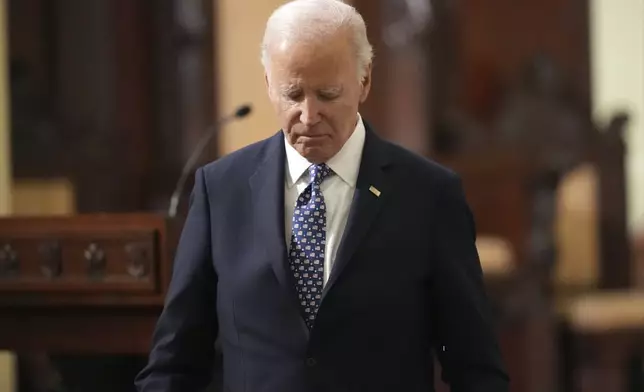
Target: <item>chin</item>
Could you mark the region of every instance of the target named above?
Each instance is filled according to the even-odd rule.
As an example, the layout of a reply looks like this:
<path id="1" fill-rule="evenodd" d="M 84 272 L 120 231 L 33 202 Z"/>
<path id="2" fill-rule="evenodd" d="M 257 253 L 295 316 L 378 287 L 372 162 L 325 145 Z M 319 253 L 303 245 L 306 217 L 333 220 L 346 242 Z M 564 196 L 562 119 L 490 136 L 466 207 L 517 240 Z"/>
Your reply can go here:
<path id="1" fill-rule="evenodd" d="M 299 153 L 310 162 L 317 164 L 326 162 L 331 156 L 328 153 L 327 149 L 318 147 L 309 147 L 301 146 L 298 150 Z"/>

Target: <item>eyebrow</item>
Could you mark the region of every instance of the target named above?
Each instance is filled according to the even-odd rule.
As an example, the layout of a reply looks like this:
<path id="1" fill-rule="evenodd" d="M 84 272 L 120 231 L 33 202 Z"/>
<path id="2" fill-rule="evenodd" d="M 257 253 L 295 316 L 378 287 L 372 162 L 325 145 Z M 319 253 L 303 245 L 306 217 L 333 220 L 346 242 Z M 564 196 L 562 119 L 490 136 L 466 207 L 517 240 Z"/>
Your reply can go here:
<path id="1" fill-rule="evenodd" d="M 326 93 L 337 94 L 341 93 L 343 91 L 343 87 L 341 86 L 334 86 L 332 87 L 328 87 L 317 90 Z M 292 85 L 288 85 L 280 87 L 280 91 L 284 94 L 286 94 L 291 93 L 300 89 L 302 88 L 298 86 L 293 84 Z"/>
<path id="2" fill-rule="evenodd" d="M 289 85 L 281 86 L 280 88 L 280 92 L 284 94 L 287 94 L 297 90 L 301 87 L 298 86 L 293 84 Z"/>

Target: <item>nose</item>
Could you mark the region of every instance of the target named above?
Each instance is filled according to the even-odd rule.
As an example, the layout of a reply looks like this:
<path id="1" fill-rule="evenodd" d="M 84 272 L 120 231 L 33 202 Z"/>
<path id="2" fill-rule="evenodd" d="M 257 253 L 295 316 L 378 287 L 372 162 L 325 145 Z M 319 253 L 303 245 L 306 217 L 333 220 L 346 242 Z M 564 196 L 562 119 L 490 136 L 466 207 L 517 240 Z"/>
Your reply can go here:
<path id="1" fill-rule="evenodd" d="M 321 118 L 319 105 L 316 99 L 307 97 L 306 99 L 302 101 L 300 117 L 300 121 L 303 125 L 308 126 L 312 126 L 319 122 Z"/>

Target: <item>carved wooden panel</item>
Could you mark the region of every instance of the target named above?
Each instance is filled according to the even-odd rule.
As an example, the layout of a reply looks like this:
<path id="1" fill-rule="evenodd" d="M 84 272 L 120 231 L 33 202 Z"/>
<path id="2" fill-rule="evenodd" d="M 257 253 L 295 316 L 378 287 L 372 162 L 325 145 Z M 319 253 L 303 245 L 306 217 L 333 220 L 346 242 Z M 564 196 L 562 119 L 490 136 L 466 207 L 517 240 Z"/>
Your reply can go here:
<path id="1" fill-rule="evenodd" d="M 44 236 L 34 237 L 17 234 L 10 236 L 3 236 L 0 240 L 13 256 L 13 262 L 10 257 L 4 267 L 0 267 L 0 291 L 22 291 L 26 292 L 60 290 L 76 292 L 99 289 L 112 291 L 127 290 L 155 291 L 157 287 L 154 268 L 154 261 L 157 256 L 155 232 L 138 232 L 111 234 L 72 233 L 60 236 Z M 129 250 L 134 247 L 139 249 L 138 254 Z M 4 252 L 0 249 L 0 263 Z"/>
<path id="2" fill-rule="evenodd" d="M 24 295 L 34 298 L 46 299 L 49 294 L 70 296 L 87 294 L 156 295 L 162 293 L 168 278 L 169 264 L 165 245 L 166 239 L 165 222 L 164 218 L 151 215 L 136 214 L 132 215 L 81 216 L 64 218 L 12 218 L 0 219 L 0 291 L 3 297 L 11 295 L 14 301 Z"/>

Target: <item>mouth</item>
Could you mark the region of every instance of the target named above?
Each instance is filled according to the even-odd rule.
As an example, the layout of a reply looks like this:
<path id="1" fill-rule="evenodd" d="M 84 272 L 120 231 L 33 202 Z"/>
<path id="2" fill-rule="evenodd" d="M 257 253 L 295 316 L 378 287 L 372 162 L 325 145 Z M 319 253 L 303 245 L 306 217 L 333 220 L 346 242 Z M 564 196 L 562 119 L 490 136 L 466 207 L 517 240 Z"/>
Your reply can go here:
<path id="1" fill-rule="evenodd" d="M 301 145 L 304 146 L 320 146 L 326 144 L 326 140 L 328 140 L 328 136 L 326 135 L 313 135 L 309 136 L 299 136 L 296 143 Z"/>
<path id="2" fill-rule="evenodd" d="M 329 135 L 323 134 L 300 134 L 296 136 L 299 141 L 318 141 L 329 137 Z"/>

